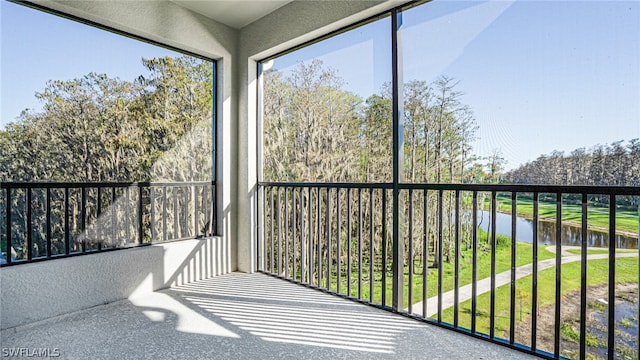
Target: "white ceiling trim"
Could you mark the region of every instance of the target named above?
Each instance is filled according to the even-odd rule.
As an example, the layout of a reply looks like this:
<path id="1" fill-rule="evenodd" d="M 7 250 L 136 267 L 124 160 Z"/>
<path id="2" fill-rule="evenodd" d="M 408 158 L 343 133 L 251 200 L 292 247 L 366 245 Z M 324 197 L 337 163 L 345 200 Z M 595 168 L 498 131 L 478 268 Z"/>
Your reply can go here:
<path id="1" fill-rule="evenodd" d="M 257 20 L 283 6 L 293 1 L 291 0 L 170 0 L 183 7 L 224 24 L 234 28 L 239 29 Z"/>

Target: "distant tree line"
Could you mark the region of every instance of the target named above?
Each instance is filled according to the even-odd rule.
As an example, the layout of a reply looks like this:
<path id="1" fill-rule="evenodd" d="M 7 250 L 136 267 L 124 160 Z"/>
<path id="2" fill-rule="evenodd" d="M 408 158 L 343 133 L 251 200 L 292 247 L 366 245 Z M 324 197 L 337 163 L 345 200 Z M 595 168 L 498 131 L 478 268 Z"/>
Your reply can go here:
<path id="1" fill-rule="evenodd" d="M 640 142 L 637 138 L 627 142 L 617 141 L 607 145 L 600 144 L 588 149 L 582 148 L 571 151 L 568 155 L 560 151 L 555 151 L 546 155 L 542 155 L 533 161 L 522 165 L 504 175 L 504 180 L 511 183 L 522 184 L 582 185 L 603 185 L 636 186 L 640 185 Z"/>

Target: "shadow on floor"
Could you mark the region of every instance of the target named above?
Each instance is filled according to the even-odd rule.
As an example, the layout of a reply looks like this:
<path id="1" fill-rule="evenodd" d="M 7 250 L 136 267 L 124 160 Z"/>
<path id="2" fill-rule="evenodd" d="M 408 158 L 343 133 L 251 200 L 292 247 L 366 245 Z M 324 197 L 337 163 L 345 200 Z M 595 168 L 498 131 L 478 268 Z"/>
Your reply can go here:
<path id="1" fill-rule="evenodd" d="M 533 357 L 499 346 L 406 318 L 265 275 L 233 273 L 161 291 L 145 296 L 117 302 L 23 326 L 2 331 L 0 335 L 4 357 L 5 349 L 58 349 L 61 358 L 80 359 L 297 359 L 355 358 L 444 359 L 520 359 Z"/>

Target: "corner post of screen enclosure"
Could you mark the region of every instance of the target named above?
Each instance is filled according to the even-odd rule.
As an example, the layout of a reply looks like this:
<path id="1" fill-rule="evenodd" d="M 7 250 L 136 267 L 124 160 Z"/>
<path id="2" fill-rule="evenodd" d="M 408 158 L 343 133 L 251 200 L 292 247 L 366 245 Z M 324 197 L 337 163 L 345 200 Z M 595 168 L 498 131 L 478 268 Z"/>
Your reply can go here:
<path id="1" fill-rule="evenodd" d="M 392 11 L 392 59 L 393 133 L 393 208 L 393 230 L 392 260 L 393 264 L 392 273 L 393 278 L 392 299 L 392 307 L 394 311 L 399 311 L 403 309 L 403 275 L 404 261 L 403 256 L 404 242 L 401 236 L 401 225 L 399 220 L 400 208 L 400 183 L 403 182 L 404 123 L 403 114 L 403 88 L 401 39 L 402 37 L 402 11 L 397 9 Z"/>

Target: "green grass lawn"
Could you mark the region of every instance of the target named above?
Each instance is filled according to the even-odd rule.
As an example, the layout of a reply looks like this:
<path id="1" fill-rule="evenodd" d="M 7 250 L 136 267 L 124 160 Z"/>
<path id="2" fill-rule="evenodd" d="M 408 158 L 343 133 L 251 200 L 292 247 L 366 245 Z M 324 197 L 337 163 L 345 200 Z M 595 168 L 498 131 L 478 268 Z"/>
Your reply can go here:
<path id="1" fill-rule="evenodd" d="M 504 332 L 509 328 L 510 298 L 510 285 L 505 285 L 496 289 L 495 332 L 496 336 L 502 337 Z M 516 310 L 516 321 L 524 320 L 531 313 L 532 296 L 531 292 L 532 284 L 532 277 L 528 276 L 517 280 L 516 285 L 517 290 Z M 555 303 L 555 267 L 538 272 L 538 303 L 539 307 Z M 616 282 L 621 284 L 628 283 L 638 283 L 638 258 L 616 258 Z M 562 295 L 580 289 L 580 261 L 562 265 Z M 608 283 L 608 259 L 588 261 L 587 282 L 588 286 Z M 490 293 L 486 293 L 477 297 L 477 331 L 489 334 L 490 302 Z M 471 324 L 471 300 L 460 303 L 460 312 L 468 315 L 460 317 L 459 326 L 470 328 Z M 443 311 L 443 319 L 453 319 L 453 308 Z"/>
<path id="2" fill-rule="evenodd" d="M 638 215 L 637 211 L 616 210 L 616 230 L 632 233 L 637 233 L 639 225 Z M 596 207 L 592 205 L 588 207 L 588 225 L 590 228 L 609 229 L 609 209 L 604 207 Z M 581 205 L 569 204 L 563 203 L 562 210 L 562 220 L 574 224 L 580 225 L 582 220 L 582 209 Z M 547 202 L 539 201 L 538 206 L 539 217 L 542 219 L 555 220 L 556 216 L 556 204 L 552 202 Z M 518 216 L 529 219 L 533 218 L 533 201 L 530 199 L 518 198 L 517 203 L 517 212 Z M 502 194 L 497 194 L 497 201 L 498 206 L 497 211 L 511 214 L 511 199 L 510 195 Z M 484 203 L 485 209 L 489 209 L 490 199 L 486 198 Z"/>
<path id="3" fill-rule="evenodd" d="M 496 274 L 511 269 L 511 247 L 509 238 L 505 237 L 499 241 L 499 245 L 496 249 Z M 472 249 L 460 251 L 459 278 L 459 287 L 472 283 Z M 477 279 L 479 280 L 490 276 L 491 253 L 488 245 L 482 243 L 479 247 L 477 262 Z M 516 267 L 532 263 L 532 244 L 516 242 Z M 451 262 L 443 262 L 442 287 L 443 292 L 449 291 L 454 288 L 455 264 L 452 257 Z M 413 304 L 422 301 L 423 283 L 422 269 L 419 265 L 414 268 L 412 302 Z M 427 272 L 427 297 L 437 296 L 438 284 L 438 268 L 429 268 Z M 382 304 L 382 271 L 374 270 L 374 280 L 373 297 L 372 302 Z M 362 292 L 362 298 L 370 300 L 369 266 L 366 262 L 363 267 Z M 403 295 L 403 307 L 408 307 L 409 279 L 408 265 L 404 266 Z M 392 293 L 392 281 L 391 264 L 389 261 L 386 282 L 386 305 L 391 305 Z M 358 297 L 358 270 L 351 272 L 351 296 Z M 544 246 L 538 246 L 538 260 L 553 258 L 554 254 L 546 250 Z M 346 264 L 344 264 L 341 276 L 340 292 L 346 294 L 347 290 Z M 335 271 L 332 275 L 330 288 L 334 291 L 338 291 L 337 286 L 337 279 Z M 323 280 L 323 287 L 327 286 Z M 434 259 L 429 259 L 430 263 Z"/>

